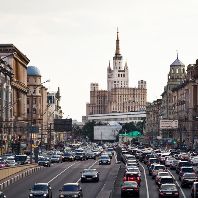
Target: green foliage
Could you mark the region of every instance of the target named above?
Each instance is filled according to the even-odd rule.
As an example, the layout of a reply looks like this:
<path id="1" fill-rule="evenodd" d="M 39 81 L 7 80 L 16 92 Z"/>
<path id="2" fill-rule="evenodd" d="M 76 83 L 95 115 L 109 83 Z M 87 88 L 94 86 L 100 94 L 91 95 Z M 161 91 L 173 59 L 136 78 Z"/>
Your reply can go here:
<path id="1" fill-rule="evenodd" d="M 126 123 L 122 124 L 122 129 L 118 132 L 120 133 L 124 133 L 127 132 L 125 133 L 132 131 L 138 131 L 143 132 L 144 122 L 137 122 L 136 124 L 133 122 L 129 122 L 131 123 Z"/>
<path id="2" fill-rule="evenodd" d="M 85 138 L 86 136 L 92 141 L 94 138 L 94 126 L 98 126 L 107 125 L 104 123 L 100 122 L 98 123 L 94 121 L 90 121 L 86 123 L 85 124 L 82 129 L 82 134 Z"/>

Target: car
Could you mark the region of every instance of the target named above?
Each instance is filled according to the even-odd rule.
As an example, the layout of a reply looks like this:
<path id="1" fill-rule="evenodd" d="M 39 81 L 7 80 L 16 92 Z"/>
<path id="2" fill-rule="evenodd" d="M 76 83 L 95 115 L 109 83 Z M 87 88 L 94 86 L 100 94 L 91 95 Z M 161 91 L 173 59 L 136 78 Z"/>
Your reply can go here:
<path id="1" fill-rule="evenodd" d="M 29 159 L 27 155 L 15 155 L 15 161 L 18 162 L 16 163 L 20 165 L 29 164 L 30 163 Z"/>
<path id="2" fill-rule="evenodd" d="M 156 158 L 149 158 L 147 162 L 147 167 L 151 166 L 151 164 L 155 163 L 159 163 L 159 160 Z"/>
<path id="3" fill-rule="evenodd" d="M 60 155 L 52 155 L 50 159 L 51 161 L 51 163 L 62 163 L 62 156 Z"/>
<path id="4" fill-rule="evenodd" d="M 17 166 L 17 164 L 15 160 L 7 159 L 6 162 L 9 167 L 13 167 Z"/>
<path id="5" fill-rule="evenodd" d="M 169 184 L 165 183 L 167 184 L 162 184 L 159 189 L 159 198 L 168 197 L 172 197 L 179 198 L 179 192 L 175 184 Z"/>
<path id="6" fill-rule="evenodd" d="M 193 198 L 197 198 L 198 196 L 198 182 L 194 182 L 191 189 L 191 197 Z"/>
<path id="7" fill-rule="evenodd" d="M 6 195 L 2 192 L 0 190 L 0 198 L 6 198 Z"/>
<path id="8" fill-rule="evenodd" d="M 191 158 L 190 161 L 190 162 L 193 166 L 198 165 L 198 156 L 195 156 Z"/>
<path id="9" fill-rule="evenodd" d="M 158 181 L 157 184 L 159 187 L 163 184 L 167 183 L 170 184 L 174 184 L 174 178 L 173 180 L 172 176 L 161 176 Z"/>
<path id="10" fill-rule="evenodd" d="M 84 169 L 81 176 L 81 181 L 82 183 L 88 181 L 92 181 L 99 182 L 99 172 L 95 169 Z"/>
<path id="11" fill-rule="evenodd" d="M 181 167 L 187 166 L 186 167 L 192 166 L 191 165 L 189 161 L 184 161 L 180 160 L 177 165 L 176 168 L 176 173 L 179 174 Z"/>
<path id="12" fill-rule="evenodd" d="M 50 167 L 51 166 L 51 162 L 49 158 L 45 157 L 42 157 L 38 159 L 38 165 L 41 166 Z"/>
<path id="13" fill-rule="evenodd" d="M 141 172 L 138 167 L 130 167 L 126 169 L 125 172 L 134 172 L 139 173 L 139 176 L 141 176 Z"/>
<path id="14" fill-rule="evenodd" d="M 175 159 L 175 158 L 168 156 L 170 157 L 166 157 L 165 161 L 165 165 L 166 167 L 170 167 L 170 163 L 171 165 L 172 163 Z"/>
<path id="15" fill-rule="evenodd" d="M 76 152 L 75 155 L 75 160 L 82 160 L 80 161 L 85 160 L 87 159 L 87 157 L 84 152 Z"/>
<path id="16" fill-rule="evenodd" d="M 179 160 L 175 160 L 177 159 L 173 160 L 172 161 L 170 164 L 170 170 L 175 170 L 178 164 Z"/>
<path id="17" fill-rule="evenodd" d="M 195 182 L 198 181 L 198 178 L 196 173 L 184 173 L 181 177 L 181 187 L 188 186 L 192 185 L 194 181 Z"/>
<path id="18" fill-rule="evenodd" d="M 111 151 L 108 151 L 106 152 L 110 158 L 111 160 L 113 155 Z"/>
<path id="19" fill-rule="evenodd" d="M 180 169 L 179 176 L 179 180 L 181 180 L 182 175 L 185 173 L 195 173 L 195 169 L 194 171 L 193 167 L 181 167 Z"/>
<path id="20" fill-rule="evenodd" d="M 123 179 L 123 183 L 125 181 L 136 181 L 138 184 L 139 186 L 141 183 L 141 178 L 139 174 L 139 172 L 126 172 L 124 175 Z"/>
<path id="21" fill-rule="evenodd" d="M 87 152 L 87 154 L 86 154 L 88 159 L 92 159 L 96 160 L 96 154 L 94 152 L 90 151 L 91 152 Z"/>
<path id="22" fill-rule="evenodd" d="M 166 171 L 166 169 L 165 165 L 156 164 L 156 166 L 155 164 L 152 170 L 152 178 L 155 179 L 155 178 L 158 173 L 158 172 L 162 171 L 160 172 L 165 171 Z"/>
<path id="23" fill-rule="evenodd" d="M 130 196 L 130 197 L 134 196 L 134 195 L 139 197 L 139 186 L 137 182 L 135 181 L 124 181 L 121 185 L 121 197 L 123 197 Z"/>
<path id="24" fill-rule="evenodd" d="M 105 164 L 110 165 L 111 164 L 111 160 L 109 156 L 100 156 L 99 161 L 99 165 L 104 165 Z"/>
<path id="25" fill-rule="evenodd" d="M 83 194 L 81 186 L 80 187 L 79 183 L 65 183 L 62 188 L 63 189 L 58 190 L 60 191 L 59 198 L 73 198 L 71 197 L 79 198 L 83 197 Z"/>
<path id="26" fill-rule="evenodd" d="M 64 153 L 62 157 L 62 161 L 64 162 L 67 161 L 74 161 L 75 160 L 75 156 L 71 153 Z"/>
<path id="27" fill-rule="evenodd" d="M 0 168 L 4 168 L 9 166 L 8 165 L 7 162 L 3 160 L 4 161 L 0 161 Z"/>
<path id="28" fill-rule="evenodd" d="M 29 198 L 43 197 L 44 198 L 44 197 L 47 198 L 52 198 L 52 191 L 51 186 L 47 183 L 35 183 L 30 191 Z"/>
<path id="29" fill-rule="evenodd" d="M 159 179 L 163 176 L 170 176 L 169 172 L 158 172 L 158 174 L 157 174 L 155 179 L 156 185 L 158 183 Z"/>

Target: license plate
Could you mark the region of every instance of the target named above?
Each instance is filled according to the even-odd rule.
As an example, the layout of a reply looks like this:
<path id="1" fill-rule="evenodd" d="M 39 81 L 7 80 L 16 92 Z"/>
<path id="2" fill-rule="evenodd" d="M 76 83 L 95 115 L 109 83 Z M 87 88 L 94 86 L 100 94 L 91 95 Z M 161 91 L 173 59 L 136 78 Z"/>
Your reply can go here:
<path id="1" fill-rule="evenodd" d="M 170 192 L 165 193 L 169 195 L 173 193 Z"/>

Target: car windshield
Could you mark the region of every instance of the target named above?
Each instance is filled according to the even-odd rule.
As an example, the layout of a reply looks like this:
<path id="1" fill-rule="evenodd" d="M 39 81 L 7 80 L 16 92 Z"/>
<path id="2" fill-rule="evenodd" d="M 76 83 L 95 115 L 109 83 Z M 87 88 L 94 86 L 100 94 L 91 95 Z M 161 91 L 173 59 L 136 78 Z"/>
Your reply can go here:
<path id="1" fill-rule="evenodd" d="M 83 173 L 94 173 L 92 174 L 96 173 L 96 170 L 92 169 L 88 170 L 89 169 L 85 170 L 84 169 Z"/>
<path id="2" fill-rule="evenodd" d="M 106 160 L 110 158 L 106 156 L 105 156 L 101 156 L 101 158 L 99 159 Z"/>
<path id="3" fill-rule="evenodd" d="M 196 177 L 196 174 L 194 173 L 186 173 L 182 176 L 189 178 L 193 178 Z"/>
<path id="4" fill-rule="evenodd" d="M 37 184 L 38 185 L 34 185 L 32 189 L 32 190 L 37 191 L 47 191 L 48 190 L 48 186 L 47 185 L 43 185 Z"/>
<path id="5" fill-rule="evenodd" d="M 165 190 L 176 191 L 177 189 L 175 185 L 162 185 L 161 188 L 161 190 Z"/>
<path id="6" fill-rule="evenodd" d="M 181 167 L 184 166 L 190 166 L 190 163 L 188 162 L 180 162 L 179 166 Z"/>
<path id="7" fill-rule="evenodd" d="M 132 174 L 128 173 L 130 174 L 126 174 L 126 177 L 139 177 L 139 175 L 137 174 Z"/>
<path id="8" fill-rule="evenodd" d="M 64 185 L 62 190 L 65 191 L 79 191 L 79 186 L 75 185 Z"/>
<path id="9" fill-rule="evenodd" d="M 161 172 L 157 175 L 162 176 L 169 176 L 169 173 L 167 172 Z"/>
<path id="10" fill-rule="evenodd" d="M 162 178 L 161 181 L 161 183 L 173 183 L 173 178 Z"/>
<path id="11" fill-rule="evenodd" d="M 127 181 L 123 183 L 123 186 L 128 187 L 137 187 L 137 183 L 135 182 L 130 182 L 128 181 L 127 183 Z"/>
<path id="12" fill-rule="evenodd" d="M 182 168 L 182 171 L 185 172 L 194 172 L 193 168 Z"/>
<path id="13" fill-rule="evenodd" d="M 158 170 L 163 169 L 164 171 L 165 167 L 163 166 L 155 166 L 154 170 Z"/>

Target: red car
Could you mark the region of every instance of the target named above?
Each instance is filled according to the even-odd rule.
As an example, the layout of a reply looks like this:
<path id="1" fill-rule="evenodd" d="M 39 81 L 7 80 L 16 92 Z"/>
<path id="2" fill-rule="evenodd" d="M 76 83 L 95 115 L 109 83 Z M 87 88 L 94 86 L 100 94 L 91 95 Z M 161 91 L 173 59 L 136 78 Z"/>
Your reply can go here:
<path id="1" fill-rule="evenodd" d="M 126 197 L 130 196 L 128 197 L 132 197 L 136 196 L 139 197 L 139 187 L 137 183 L 138 182 L 132 181 L 125 181 L 121 186 L 121 197 Z"/>
<path id="2" fill-rule="evenodd" d="M 123 182 L 128 181 L 136 181 L 140 187 L 141 180 L 141 177 L 140 177 L 138 172 L 126 172 L 123 178 Z"/>

